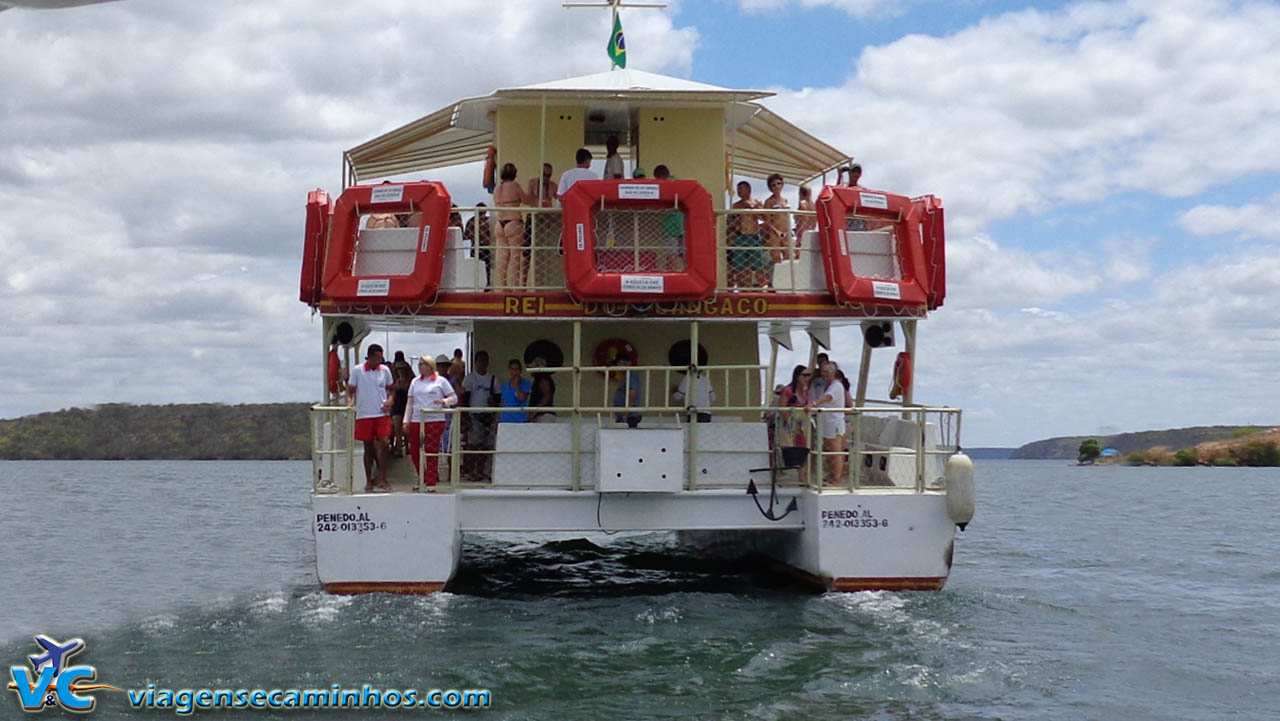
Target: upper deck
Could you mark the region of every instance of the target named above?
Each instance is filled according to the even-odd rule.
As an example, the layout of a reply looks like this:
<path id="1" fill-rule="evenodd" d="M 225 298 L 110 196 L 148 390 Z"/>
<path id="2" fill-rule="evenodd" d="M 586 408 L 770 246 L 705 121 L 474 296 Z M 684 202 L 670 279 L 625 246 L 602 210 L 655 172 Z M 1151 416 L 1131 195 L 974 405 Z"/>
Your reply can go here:
<path id="1" fill-rule="evenodd" d="M 858 187 L 862 202 L 835 194 L 827 182 L 852 157 L 805 132 L 756 102 L 771 92 L 727 89 L 633 70 L 604 73 L 518 88 L 499 89 L 488 96 L 464 99 L 344 153 L 344 191 L 336 204 L 315 193 L 309 207 L 301 297 L 325 314 L 462 318 L 678 318 L 765 320 L 772 318 L 919 318 L 940 304 L 945 292 L 944 244 L 941 203 L 934 197 L 912 198 Z M 591 150 L 597 168 L 610 138 L 616 138 L 625 179 L 612 180 L 572 207 L 556 181 L 574 165 L 579 149 Z M 382 185 L 378 182 L 486 160 L 491 164 L 473 186 L 434 184 L 433 200 L 404 197 L 402 205 L 374 203 L 384 190 L 414 193 L 415 183 Z M 741 185 L 777 174 L 788 188 L 808 187 L 812 203 L 808 209 L 729 207 L 742 198 Z M 521 200 L 499 209 L 489 195 L 508 163 L 516 167 Z M 691 206 L 689 187 L 705 190 L 705 209 Z M 653 179 L 657 166 L 667 167 L 675 181 Z M 779 196 L 796 206 L 795 190 Z M 664 183 L 681 183 L 673 198 Z"/>

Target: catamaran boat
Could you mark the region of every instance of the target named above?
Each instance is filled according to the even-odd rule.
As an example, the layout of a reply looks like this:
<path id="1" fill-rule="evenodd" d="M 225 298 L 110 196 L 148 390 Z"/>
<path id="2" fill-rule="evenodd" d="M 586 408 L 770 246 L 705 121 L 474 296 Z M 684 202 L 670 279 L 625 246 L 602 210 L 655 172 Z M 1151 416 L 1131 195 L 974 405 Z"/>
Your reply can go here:
<path id="1" fill-rule="evenodd" d="M 342 192 L 308 194 L 300 294 L 321 318 L 322 400 L 312 408 L 314 533 L 318 579 L 329 593 L 430 593 L 449 586 L 467 533 L 677 531 L 679 539 L 764 554 L 822 590 L 940 590 L 949 576 L 956 536 L 973 515 L 973 466 L 960 451 L 960 410 L 916 402 L 912 387 L 918 323 L 945 301 L 944 215 L 941 200 L 826 181 L 853 159 L 759 104 L 770 92 L 730 89 L 634 70 L 615 70 L 466 98 L 345 152 Z M 419 443 L 417 470 L 407 457 L 388 460 L 389 492 L 367 492 L 362 443 L 353 439 L 355 416 L 342 384 L 382 332 L 416 334 L 406 350 L 447 349 L 463 334 L 469 370 L 482 349 L 502 385 L 510 358 L 555 381 L 554 401 L 532 410 L 469 405 L 441 409 L 452 429 L 441 443 Z M 600 159 L 612 136 L 630 169 L 625 178 L 578 180 L 556 202 L 539 186 L 515 207 L 455 207 L 449 187 L 430 176 L 441 168 L 485 162 L 483 184 L 492 193 L 494 169 L 514 163 L 522 186 L 548 163 L 563 171 L 584 146 Z M 778 367 L 779 351 L 808 343 L 809 359 L 832 344 L 833 330 L 860 346 L 860 362 L 834 403 L 779 389 L 810 372 Z M 736 182 L 774 175 L 819 187 L 812 210 L 732 208 Z M 867 397 L 872 364 L 894 365 L 891 399 Z M 522 234 L 499 233 L 498 211 L 520 223 Z M 846 426 L 838 441 L 822 441 L 838 414 Z M 491 433 L 470 433 L 479 417 L 487 417 Z M 651 176 L 658 165 L 668 166 L 670 177 Z"/>

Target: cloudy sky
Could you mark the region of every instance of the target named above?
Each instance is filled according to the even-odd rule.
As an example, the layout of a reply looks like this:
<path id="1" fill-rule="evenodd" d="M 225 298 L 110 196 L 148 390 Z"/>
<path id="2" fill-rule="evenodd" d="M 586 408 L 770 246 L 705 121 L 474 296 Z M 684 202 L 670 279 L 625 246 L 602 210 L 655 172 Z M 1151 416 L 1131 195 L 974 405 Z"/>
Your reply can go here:
<path id="1" fill-rule="evenodd" d="M 945 307 L 922 325 L 917 399 L 964 408 L 966 445 L 1016 445 L 1044 437 L 1211 424 L 1279 424 L 1280 272 L 1280 8 L 1276 3 L 1191 1 L 1021 4 L 1002 0 L 679 0 L 664 11 L 634 9 L 624 15 L 631 67 L 722 85 L 773 89 L 772 109 L 862 160 L 865 184 L 909 194 L 936 193 L 947 205 L 949 293 Z M 100 403 L 312 401 L 318 388 L 319 323 L 296 297 L 306 190 L 340 187 L 340 151 L 465 96 L 606 69 L 607 12 L 562 9 L 558 0 L 364 0 L 348 3 L 295 0 L 128 0 L 73 9 L 0 12 L 0 340 L 4 363 L 0 418 Z M 482 201 L 471 168 L 447 176 L 460 203 Z"/>

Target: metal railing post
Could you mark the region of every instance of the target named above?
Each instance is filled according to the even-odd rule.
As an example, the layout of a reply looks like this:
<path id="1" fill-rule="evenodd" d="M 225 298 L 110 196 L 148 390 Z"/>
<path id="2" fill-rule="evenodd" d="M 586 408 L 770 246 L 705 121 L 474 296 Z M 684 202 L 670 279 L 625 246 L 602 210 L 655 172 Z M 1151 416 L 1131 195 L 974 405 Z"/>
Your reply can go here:
<path id="1" fill-rule="evenodd" d="M 697 481 L 696 477 L 697 469 L 697 447 L 698 435 L 696 417 L 686 419 L 686 425 L 688 429 L 687 468 L 687 489 L 691 491 L 696 489 Z M 690 365 L 694 370 L 694 375 L 686 377 L 686 387 L 689 392 L 695 390 L 699 343 L 699 324 L 696 320 L 690 322 Z M 690 404 L 686 394 L 686 411 Z M 697 402 L 695 394 L 694 405 Z"/>
<path id="2" fill-rule="evenodd" d="M 453 427 L 450 434 L 449 453 L 450 485 L 453 490 L 457 490 L 460 480 L 460 466 L 461 428 L 464 417 L 459 409 L 456 407 L 448 410 L 450 421 Z"/>
<path id="3" fill-rule="evenodd" d="M 571 486 L 573 491 L 581 490 L 581 386 L 581 320 L 575 320 L 573 324 L 573 342 L 572 355 L 573 373 L 572 394 L 573 410 L 571 417 Z"/>
<path id="4" fill-rule="evenodd" d="M 923 409 L 919 409 L 916 413 L 916 432 L 914 435 L 914 441 L 916 456 L 916 493 L 922 493 L 924 488 L 924 455 L 925 449 L 924 438 L 926 417 Z"/>

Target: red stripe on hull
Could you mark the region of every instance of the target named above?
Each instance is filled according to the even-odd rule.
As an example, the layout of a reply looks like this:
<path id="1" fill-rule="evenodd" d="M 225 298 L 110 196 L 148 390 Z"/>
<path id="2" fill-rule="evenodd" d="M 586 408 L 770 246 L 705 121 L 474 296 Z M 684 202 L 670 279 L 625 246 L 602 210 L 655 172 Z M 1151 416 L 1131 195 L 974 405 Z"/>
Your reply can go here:
<path id="1" fill-rule="evenodd" d="M 913 590 L 934 591 L 941 590 L 946 581 L 946 577 L 919 577 L 915 578 L 833 578 L 829 585 L 829 590 L 846 592 L 851 591 L 890 590 L 896 591 L 903 590 Z"/>
<path id="2" fill-rule="evenodd" d="M 351 595 L 369 593 L 425 594 L 443 591 L 446 582 L 340 582 L 323 584 L 325 591 L 335 595 Z"/>

